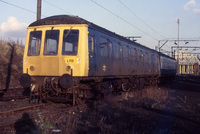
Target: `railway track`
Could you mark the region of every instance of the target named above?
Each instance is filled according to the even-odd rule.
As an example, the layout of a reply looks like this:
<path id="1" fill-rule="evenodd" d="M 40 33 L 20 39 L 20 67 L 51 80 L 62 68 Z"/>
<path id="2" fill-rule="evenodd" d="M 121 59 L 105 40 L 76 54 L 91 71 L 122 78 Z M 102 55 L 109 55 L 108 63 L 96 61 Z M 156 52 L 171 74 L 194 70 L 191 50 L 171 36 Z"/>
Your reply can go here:
<path id="1" fill-rule="evenodd" d="M 7 101 L 19 99 L 24 99 L 29 97 L 29 89 L 19 88 L 12 88 L 8 89 L 7 90 L 5 89 L 0 89 L 0 101 Z"/>
<path id="2" fill-rule="evenodd" d="M 9 133 L 14 133 L 18 130 L 16 130 L 16 125 L 20 127 L 23 127 L 27 125 L 23 123 L 32 122 L 36 125 L 40 125 L 36 133 L 40 130 L 39 129 L 43 127 L 42 124 L 47 120 L 59 121 L 67 117 L 62 117 L 65 115 L 72 115 L 79 110 L 87 108 L 86 107 L 86 105 L 76 106 L 68 105 L 61 103 L 57 104 L 57 103 L 48 102 L 48 103 L 37 104 L 29 106 L 25 106 L 18 108 L 7 110 L 0 112 L 0 121 L 1 119 L 0 126 L 0 130 L 3 134 L 4 132 Z"/>
<path id="3" fill-rule="evenodd" d="M 32 110 L 38 108 L 44 107 L 50 105 L 49 103 L 44 103 L 42 104 L 35 105 L 31 106 L 28 106 L 20 108 L 17 108 L 15 109 L 2 112 L 0 112 L 0 119 L 2 118 L 6 118 L 5 117 L 13 115 L 18 113 L 19 112 L 23 112 L 28 110 Z"/>
<path id="4" fill-rule="evenodd" d="M 31 112 L 29 111 L 39 109 L 44 107 L 49 106 L 52 104 L 50 103 L 42 103 L 44 104 L 39 104 L 30 106 L 26 106 L 19 108 L 11 109 L 6 111 L 0 112 L 0 121 L 1 119 L 0 125 L 0 129 L 12 126 L 14 125 L 16 121 L 16 117 L 19 117 L 17 116 L 24 114 L 22 113 Z M 9 118 L 13 118 L 13 120 L 11 119 Z"/>

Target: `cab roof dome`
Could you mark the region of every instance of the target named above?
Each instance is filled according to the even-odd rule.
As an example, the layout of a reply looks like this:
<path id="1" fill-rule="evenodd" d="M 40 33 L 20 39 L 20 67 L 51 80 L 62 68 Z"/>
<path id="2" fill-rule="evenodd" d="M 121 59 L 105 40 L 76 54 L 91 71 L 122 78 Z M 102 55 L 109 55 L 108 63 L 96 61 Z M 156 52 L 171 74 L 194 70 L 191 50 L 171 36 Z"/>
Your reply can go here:
<path id="1" fill-rule="evenodd" d="M 59 15 L 57 16 L 53 16 L 41 19 L 34 22 L 29 25 L 29 27 L 43 25 L 52 25 L 67 24 L 85 24 L 92 25 L 92 23 L 88 22 L 88 21 L 77 16 L 63 15 Z"/>

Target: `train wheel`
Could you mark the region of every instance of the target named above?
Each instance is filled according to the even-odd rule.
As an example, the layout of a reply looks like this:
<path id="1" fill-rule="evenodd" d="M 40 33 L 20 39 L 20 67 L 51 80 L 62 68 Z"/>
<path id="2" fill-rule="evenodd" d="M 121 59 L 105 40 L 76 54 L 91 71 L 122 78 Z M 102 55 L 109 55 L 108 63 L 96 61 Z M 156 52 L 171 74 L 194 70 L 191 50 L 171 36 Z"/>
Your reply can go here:
<path id="1" fill-rule="evenodd" d="M 126 83 L 122 83 L 122 85 L 121 86 L 123 91 L 126 92 L 130 91 L 130 86 Z"/>

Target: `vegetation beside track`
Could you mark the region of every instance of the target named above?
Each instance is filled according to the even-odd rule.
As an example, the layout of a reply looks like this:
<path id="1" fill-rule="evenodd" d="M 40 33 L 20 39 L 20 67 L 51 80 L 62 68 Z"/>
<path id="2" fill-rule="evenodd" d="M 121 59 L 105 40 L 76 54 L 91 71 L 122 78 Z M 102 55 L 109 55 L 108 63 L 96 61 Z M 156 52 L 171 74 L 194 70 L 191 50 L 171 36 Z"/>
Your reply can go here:
<path id="1" fill-rule="evenodd" d="M 199 126 L 200 122 L 200 89 L 200 85 L 194 84 L 191 91 L 191 83 L 182 82 L 182 80 L 174 80 L 172 83 L 164 85 L 137 90 L 130 92 L 124 92 L 111 94 L 107 96 L 102 100 L 96 101 L 88 101 L 85 106 L 73 106 L 69 107 L 65 104 L 58 103 L 53 106 L 41 108 L 42 109 L 34 109 L 18 116 L 12 116 L 18 119 L 13 123 L 16 125 L 9 127 L 0 129 L 3 132 L 29 132 L 30 130 L 36 133 L 52 133 L 56 132 L 61 133 L 78 133 L 111 133 L 115 134 L 122 133 L 153 134 L 166 134 L 170 133 L 177 134 L 186 134 L 190 133 L 194 134 L 198 134 L 200 130 Z M 18 126 L 19 128 L 15 127 L 13 126 Z"/>
<path id="2" fill-rule="evenodd" d="M 12 88 L 20 87 L 19 79 L 22 73 L 22 68 L 24 46 L 18 43 L 10 42 L 12 41 L 8 42 L 1 40 L 0 41 L 0 72 L 1 76 L 0 83 L 0 92 L 5 89 Z"/>

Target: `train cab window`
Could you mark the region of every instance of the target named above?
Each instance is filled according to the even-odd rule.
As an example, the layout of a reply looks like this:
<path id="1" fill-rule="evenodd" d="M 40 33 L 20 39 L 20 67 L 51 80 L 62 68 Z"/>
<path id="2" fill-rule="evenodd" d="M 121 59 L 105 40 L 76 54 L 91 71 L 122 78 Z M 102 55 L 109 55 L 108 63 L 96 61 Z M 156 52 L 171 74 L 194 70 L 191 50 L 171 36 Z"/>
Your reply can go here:
<path id="1" fill-rule="evenodd" d="M 44 55 L 57 55 L 58 51 L 58 47 L 59 35 L 59 30 L 55 30 L 51 29 L 53 30 L 47 30 L 46 33 L 45 40 L 44 51 Z"/>
<path id="2" fill-rule="evenodd" d="M 41 41 L 42 31 L 33 31 L 31 32 L 30 33 L 29 41 L 28 56 L 39 56 L 40 54 Z"/>
<path id="3" fill-rule="evenodd" d="M 77 30 L 64 30 L 63 39 L 62 51 L 62 55 L 77 55 L 78 47 L 79 31 Z"/>

